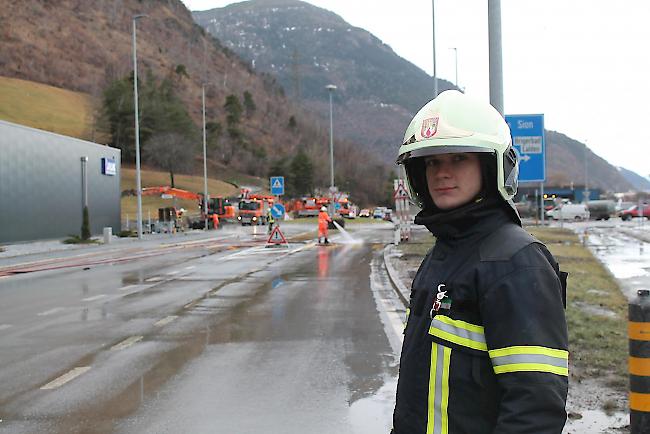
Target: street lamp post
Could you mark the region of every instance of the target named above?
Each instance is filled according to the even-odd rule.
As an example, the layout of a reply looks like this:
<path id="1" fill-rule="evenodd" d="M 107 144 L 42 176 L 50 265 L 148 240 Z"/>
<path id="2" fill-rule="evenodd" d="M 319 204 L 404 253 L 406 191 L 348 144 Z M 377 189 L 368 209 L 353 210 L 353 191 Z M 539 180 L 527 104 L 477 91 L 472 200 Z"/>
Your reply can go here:
<path id="1" fill-rule="evenodd" d="M 326 86 L 329 93 L 330 115 L 330 157 L 331 175 L 331 179 L 330 188 L 332 194 L 334 191 L 334 171 L 333 148 L 333 120 L 332 97 L 332 92 L 337 89 L 337 86 L 331 84 Z"/>
<path id="2" fill-rule="evenodd" d="M 207 206 L 209 198 L 208 196 L 207 177 L 207 163 L 206 140 L 206 126 L 205 103 L 205 83 L 202 86 L 202 107 L 203 129 L 203 160 L 204 182 L 204 195 L 203 202 L 204 224 L 204 230 L 208 230 L 208 219 Z"/>
<path id="3" fill-rule="evenodd" d="M 137 227 L 138 239 L 142 240 L 143 236 L 142 231 L 142 188 L 141 183 L 140 160 L 139 126 L 138 92 L 137 69 L 136 36 L 136 21 L 140 18 L 145 17 L 146 15 L 139 14 L 141 15 L 134 15 L 132 20 L 133 26 L 133 39 L 132 43 L 133 47 L 134 86 L 134 101 L 135 123 L 135 136 L 136 158 L 136 181 L 137 203 Z"/>

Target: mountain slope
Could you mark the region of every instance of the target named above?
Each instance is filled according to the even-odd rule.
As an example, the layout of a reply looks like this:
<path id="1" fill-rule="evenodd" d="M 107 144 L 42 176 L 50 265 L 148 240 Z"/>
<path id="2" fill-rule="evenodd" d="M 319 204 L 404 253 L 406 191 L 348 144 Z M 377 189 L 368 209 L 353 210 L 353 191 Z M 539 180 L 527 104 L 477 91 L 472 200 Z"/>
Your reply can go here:
<path id="1" fill-rule="evenodd" d="M 18 2 L 4 2 L 0 12 L 0 76 L 32 81 L 88 94 L 93 102 L 93 130 L 98 125 L 102 93 L 109 82 L 131 75 L 132 69 L 132 17 L 137 14 L 147 14 L 137 24 L 138 69 L 143 83 L 149 72 L 158 80 L 166 78 L 173 81 L 174 90 L 188 109 L 196 127 L 196 137 L 192 145 L 200 145 L 202 110 L 201 98 L 202 84 L 206 83 L 206 120 L 219 127 L 208 133 L 208 158 L 214 161 L 209 166 L 244 172 L 266 178 L 270 166 L 281 160 L 289 160 L 301 148 L 314 162 L 314 180 L 316 186 L 329 185 L 329 164 L 319 164 L 328 160 L 329 129 L 316 118 L 287 98 L 283 89 L 272 76 L 254 70 L 195 23 L 190 13 L 180 0 L 119 0 L 107 2 L 25 0 Z M 359 201 L 375 203 L 387 199 L 388 168 L 373 156 L 366 155 L 353 144 L 338 139 L 335 144 L 335 158 L 345 155 L 346 162 L 336 165 L 336 176 L 342 184 L 350 186 L 353 200 L 358 192 Z M 233 95 L 241 100 L 249 92 L 256 108 L 243 114 L 236 136 L 229 131 L 224 104 L 227 96 Z"/>
<path id="2" fill-rule="evenodd" d="M 432 78 L 419 68 L 399 56 L 387 45 L 365 30 L 351 26 L 336 14 L 297 0 L 259 0 L 233 4 L 226 7 L 193 13 L 195 20 L 235 52 L 252 63 L 255 69 L 272 73 L 292 97 L 328 120 L 329 106 L 326 85 L 334 84 L 339 88 L 333 93 L 334 103 L 335 131 L 350 140 L 359 143 L 367 149 L 380 152 L 386 162 L 394 162 L 396 146 L 402 141 L 402 134 L 414 113 L 430 99 L 433 87 Z M 451 83 L 439 79 L 440 91 L 454 87 Z"/>

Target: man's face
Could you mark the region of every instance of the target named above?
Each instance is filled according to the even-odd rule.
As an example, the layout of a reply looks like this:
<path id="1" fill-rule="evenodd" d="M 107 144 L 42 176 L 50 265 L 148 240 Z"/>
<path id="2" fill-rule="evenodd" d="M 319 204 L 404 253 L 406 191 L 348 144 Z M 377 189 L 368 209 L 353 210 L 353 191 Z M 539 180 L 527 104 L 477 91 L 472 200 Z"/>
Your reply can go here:
<path id="1" fill-rule="evenodd" d="M 427 184 L 432 199 L 437 207 L 442 210 L 451 210 L 467 203 L 475 197 L 481 190 L 482 182 L 480 161 L 476 153 L 456 153 L 452 154 L 443 154 L 425 157 Z"/>

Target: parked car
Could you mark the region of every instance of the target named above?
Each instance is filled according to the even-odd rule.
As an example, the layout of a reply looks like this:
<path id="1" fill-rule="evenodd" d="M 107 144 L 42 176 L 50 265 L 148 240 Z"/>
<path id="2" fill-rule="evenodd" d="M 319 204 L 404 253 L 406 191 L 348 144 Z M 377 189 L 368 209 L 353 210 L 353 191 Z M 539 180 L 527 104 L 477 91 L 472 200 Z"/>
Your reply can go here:
<path id="1" fill-rule="evenodd" d="M 616 203 L 611 200 L 592 200 L 594 201 L 589 201 L 587 205 L 591 219 L 600 220 L 609 220 L 610 217 L 615 214 Z"/>
<path id="2" fill-rule="evenodd" d="M 635 205 L 626 210 L 621 212 L 620 215 L 621 219 L 625 221 L 629 220 L 635 217 L 640 217 L 642 216 L 650 220 L 650 204 L 643 204 L 641 208 L 637 205 Z"/>
<path id="3" fill-rule="evenodd" d="M 361 209 L 359 212 L 358 216 L 361 218 L 361 217 L 368 218 L 370 217 L 370 210 L 368 209 Z"/>
<path id="4" fill-rule="evenodd" d="M 575 221 L 585 220 L 589 219 L 589 210 L 585 204 L 578 204 L 566 203 L 555 207 L 551 210 L 547 212 L 547 216 L 555 220 L 577 220 Z"/>
<path id="5" fill-rule="evenodd" d="M 383 219 L 385 215 L 385 212 L 383 207 L 378 207 L 374 209 L 373 214 L 373 218 L 378 219 Z"/>
<path id="6" fill-rule="evenodd" d="M 392 209 L 388 208 L 386 210 L 385 208 L 383 220 L 390 221 L 392 221 Z"/>

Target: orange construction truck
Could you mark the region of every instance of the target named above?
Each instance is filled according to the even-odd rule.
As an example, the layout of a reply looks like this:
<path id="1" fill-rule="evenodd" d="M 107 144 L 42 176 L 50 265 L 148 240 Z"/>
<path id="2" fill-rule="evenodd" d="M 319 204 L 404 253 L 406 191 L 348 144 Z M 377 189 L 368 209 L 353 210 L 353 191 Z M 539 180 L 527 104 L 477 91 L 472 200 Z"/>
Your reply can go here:
<path id="1" fill-rule="evenodd" d="M 269 210 L 273 206 L 274 200 L 274 196 L 262 195 L 248 195 L 248 197 L 240 200 L 239 205 L 239 214 L 237 218 L 242 225 L 265 225 L 267 222 Z"/>

